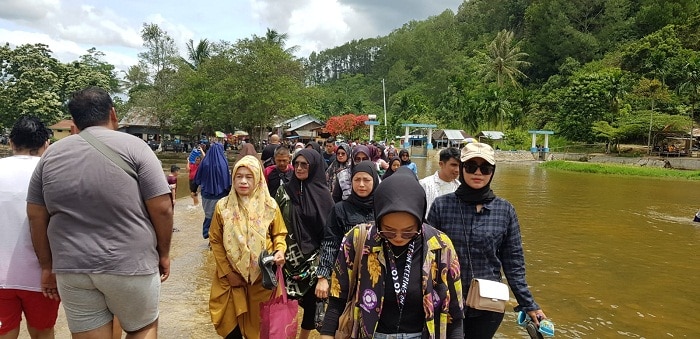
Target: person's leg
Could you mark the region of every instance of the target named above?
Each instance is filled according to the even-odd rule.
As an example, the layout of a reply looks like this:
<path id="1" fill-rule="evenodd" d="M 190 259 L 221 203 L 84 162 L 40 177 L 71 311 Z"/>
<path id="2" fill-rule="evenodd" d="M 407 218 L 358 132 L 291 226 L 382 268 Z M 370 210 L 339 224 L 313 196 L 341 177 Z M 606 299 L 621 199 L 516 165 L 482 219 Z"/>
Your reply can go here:
<path id="1" fill-rule="evenodd" d="M 209 239 L 209 229 L 211 224 L 211 220 L 213 216 L 218 200 L 212 199 L 208 199 L 202 198 L 202 204 L 205 216 L 203 223 L 203 232 L 202 234 L 204 239 Z"/>
<path id="2" fill-rule="evenodd" d="M 118 319 L 118 317 L 114 316 L 113 320 L 112 339 L 121 339 L 123 330 L 122 331 L 121 325 Z"/>
<path id="3" fill-rule="evenodd" d="M 105 299 L 105 295 L 94 286 L 92 278 L 87 274 L 56 273 L 56 277 L 58 289 L 66 316 L 67 323 L 74 339 L 110 338 L 112 333 L 112 323 L 113 315 L 107 306 Z"/>
<path id="4" fill-rule="evenodd" d="M 21 301 L 17 293 L 18 290 L 12 289 L 0 289 L 0 322 L 3 324 L 0 327 L 0 339 L 14 339 L 18 338 L 20 327 L 22 310 Z"/>
<path id="5" fill-rule="evenodd" d="M 234 330 L 225 337 L 225 339 L 243 339 L 243 337 L 239 326 L 237 326 Z"/>
<path id="6" fill-rule="evenodd" d="M 125 338 L 157 338 L 158 310 L 158 304 L 160 288 L 160 277 L 158 273 L 147 275 L 126 276 L 103 274 L 95 274 L 91 275 L 97 287 L 104 293 L 106 303 L 113 314 L 117 317 L 121 327 L 127 334 Z M 134 309 L 134 305 L 138 305 L 138 309 Z"/>
<path id="7" fill-rule="evenodd" d="M 493 338 L 501 323 L 504 317 L 504 313 L 491 312 L 487 311 L 479 311 L 478 316 L 473 316 L 467 315 L 464 320 L 464 339 L 489 339 Z"/>
<path id="8" fill-rule="evenodd" d="M 27 329 L 32 339 L 49 339 L 54 338 L 54 327 L 58 315 L 59 301 L 50 299 L 44 296 L 42 292 L 22 291 L 18 291 L 18 295 L 22 302 L 22 308 L 26 317 L 27 323 Z"/>
<path id="9" fill-rule="evenodd" d="M 303 314 L 301 326 L 301 330 L 299 336 L 300 339 L 308 339 L 311 331 L 315 329 L 315 318 L 316 298 L 314 294 L 315 286 L 302 297 L 301 303 L 303 308 Z"/>

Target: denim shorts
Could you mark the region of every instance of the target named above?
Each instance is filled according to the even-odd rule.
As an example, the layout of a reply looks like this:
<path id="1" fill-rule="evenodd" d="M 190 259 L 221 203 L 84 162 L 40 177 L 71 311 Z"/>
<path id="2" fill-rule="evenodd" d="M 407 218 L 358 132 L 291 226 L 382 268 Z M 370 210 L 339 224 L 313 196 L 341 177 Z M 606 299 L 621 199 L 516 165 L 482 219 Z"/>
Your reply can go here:
<path id="1" fill-rule="evenodd" d="M 127 332 L 132 332 L 142 329 L 157 320 L 159 315 L 158 306 L 160 290 L 160 274 L 157 272 L 149 275 L 134 275 L 130 276 L 105 274 L 57 273 L 56 276 L 59 293 L 64 308 L 69 329 L 73 333 L 83 332 L 93 330 L 112 322 L 114 314 L 118 317 L 122 328 Z"/>

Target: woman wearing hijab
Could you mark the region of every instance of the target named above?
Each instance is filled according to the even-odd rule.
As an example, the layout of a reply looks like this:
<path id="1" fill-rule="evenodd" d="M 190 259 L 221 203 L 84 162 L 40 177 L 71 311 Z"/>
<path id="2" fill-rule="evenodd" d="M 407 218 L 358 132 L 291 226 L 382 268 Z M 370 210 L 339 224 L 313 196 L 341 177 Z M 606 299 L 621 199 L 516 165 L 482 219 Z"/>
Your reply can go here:
<path id="1" fill-rule="evenodd" d="M 518 303 L 516 310 L 526 312 L 536 325 L 546 317 L 532 296 L 525 278 L 525 264 L 518 219 L 514 207 L 506 200 L 496 196 L 490 187 L 496 167 L 493 149 L 489 145 L 481 143 L 469 143 L 461 150 L 460 161 L 460 185 L 456 191 L 436 198 L 427 217 L 428 223 L 443 231 L 452 239 L 459 254 L 460 265 L 462 270 L 462 285 L 468 287 L 474 278 L 485 279 L 501 282 L 503 273 Z M 464 322 L 465 338 L 492 338 L 504 317 L 503 313 L 466 308 Z M 464 290 L 465 299 L 468 292 L 468 288 Z"/>
<path id="2" fill-rule="evenodd" d="M 318 282 L 316 289 L 316 297 L 323 299 L 328 298 L 329 281 L 340 244 L 344 235 L 353 227 L 358 224 L 370 222 L 374 219 L 373 200 L 374 193 L 379 184 L 379 179 L 374 164 L 370 161 L 363 161 L 352 168 L 352 192 L 348 199 L 336 203 L 328 216 L 324 234 L 324 238 L 321 244 L 321 257 L 319 267 L 317 272 Z"/>
<path id="3" fill-rule="evenodd" d="M 253 144 L 247 142 L 243 142 L 240 149 L 236 159 L 237 162 L 241 160 L 244 157 L 248 155 L 255 156 L 253 157 L 257 156 L 257 152 L 254 147 Z"/>
<path id="4" fill-rule="evenodd" d="M 406 167 L 413 171 L 416 176 L 418 175 L 417 168 L 416 164 L 411 162 L 409 153 L 407 149 L 401 149 L 399 152 L 399 157 L 401 161 L 402 166 Z"/>
<path id="5" fill-rule="evenodd" d="M 367 145 L 369 151 L 369 155 L 370 159 L 375 165 L 379 176 L 382 177 L 385 172 L 388 168 L 388 163 L 382 159 L 382 152 L 380 148 L 374 145 Z"/>
<path id="6" fill-rule="evenodd" d="M 401 162 L 400 158 L 396 157 L 394 157 L 390 159 L 388 168 L 382 177 L 382 180 L 384 180 L 393 174 L 400 166 L 401 168 Z"/>
<path id="7" fill-rule="evenodd" d="M 293 157 L 294 174 L 289 182 L 285 184 L 285 190 L 289 198 L 289 203 L 280 204 L 288 231 L 286 261 L 284 270 L 288 295 L 293 298 L 301 298 L 299 305 L 305 309 L 299 338 L 306 339 L 315 327 L 315 320 L 316 298 L 314 292 L 317 278 L 316 271 L 319 261 L 319 250 L 324 233 L 324 227 L 327 217 L 333 206 L 331 195 L 326 185 L 324 167 L 324 161 L 321 154 L 312 149 L 302 149 Z"/>
<path id="8" fill-rule="evenodd" d="M 202 205 L 205 214 L 205 218 L 203 224 L 203 239 L 209 238 L 209 230 L 216 203 L 220 199 L 228 195 L 231 187 L 231 177 L 229 173 L 228 162 L 223 149 L 223 145 L 217 143 L 213 143 L 209 151 L 200 164 L 194 179 L 195 184 L 201 186 Z"/>
<path id="9" fill-rule="evenodd" d="M 287 232 L 280 209 L 274 199 L 268 195 L 260 162 L 255 156 L 246 156 L 237 162 L 233 170 L 233 189 L 227 197 L 220 200 L 216 203 L 210 230 L 210 242 L 213 255 L 216 262 L 216 268 L 212 283 L 209 306 L 212 321 L 218 334 L 229 339 L 234 338 L 258 338 L 260 334 L 260 303 L 269 299 L 272 291 L 263 288 L 261 270 L 257 261 L 263 250 L 273 254 L 276 265 L 283 265 L 285 261 L 284 256 L 287 246 L 285 240 Z"/>
<path id="10" fill-rule="evenodd" d="M 342 200 L 346 200 L 350 196 L 352 189 L 351 180 L 351 176 L 353 164 L 356 164 L 366 160 L 370 160 L 369 154 L 370 154 L 368 147 L 363 145 L 357 145 L 352 150 L 352 159 L 348 160 L 350 163 L 349 167 L 337 174 L 332 191 L 333 201 L 336 203 Z"/>
<path id="11" fill-rule="evenodd" d="M 337 148 L 335 152 L 335 159 L 329 166 L 326 171 L 326 181 L 332 195 L 333 192 L 334 183 L 338 173 L 343 170 L 349 167 L 351 162 L 350 158 L 351 152 L 349 145 L 345 143 L 341 143 Z"/>
<path id="12" fill-rule="evenodd" d="M 378 186 L 374 196 L 374 209 L 375 221 L 371 223 L 361 252 L 355 252 L 355 243 L 364 224 L 359 225 L 346 234 L 337 257 L 331 280 L 330 298 L 321 333 L 323 338 L 332 338 L 338 326 L 338 318 L 344 308 L 349 294 L 350 272 L 358 268 L 353 267 L 356 254 L 361 256 L 357 285 L 359 295 L 358 302 L 354 305 L 358 331 L 352 334 L 358 338 L 463 338 L 462 321 L 463 314 L 459 262 L 452 243 L 446 235 L 423 222 L 426 206 L 425 193 L 414 175 L 407 169 L 401 168 Z"/>

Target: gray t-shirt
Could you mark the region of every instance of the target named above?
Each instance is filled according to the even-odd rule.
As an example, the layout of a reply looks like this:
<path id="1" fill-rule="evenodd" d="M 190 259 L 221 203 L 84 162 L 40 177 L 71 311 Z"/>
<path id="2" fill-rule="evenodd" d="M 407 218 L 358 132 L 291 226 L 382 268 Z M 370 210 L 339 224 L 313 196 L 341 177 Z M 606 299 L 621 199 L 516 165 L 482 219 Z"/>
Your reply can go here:
<path id="1" fill-rule="evenodd" d="M 46 206 L 50 216 L 48 231 L 49 242 L 51 247 L 54 273 L 106 273 L 120 275 L 144 275 L 158 272 L 159 258 L 156 249 L 156 237 L 154 227 L 150 221 L 144 201 L 165 194 L 171 193 L 159 161 L 153 152 L 144 141 L 134 136 L 102 127 L 90 127 L 85 129 L 122 157 L 138 174 L 138 182 L 78 135 L 69 136 L 50 146 L 43 155 L 31 179 L 27 198 L 28 202 Z"/>

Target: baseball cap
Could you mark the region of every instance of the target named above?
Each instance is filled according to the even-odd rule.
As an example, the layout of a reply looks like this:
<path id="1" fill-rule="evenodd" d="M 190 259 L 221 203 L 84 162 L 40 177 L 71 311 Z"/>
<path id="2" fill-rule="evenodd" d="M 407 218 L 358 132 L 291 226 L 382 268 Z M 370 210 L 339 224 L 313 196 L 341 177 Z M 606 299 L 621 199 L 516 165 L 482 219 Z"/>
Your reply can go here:
<path id="1" fill-rule="evenodd" d="M 460 158 L 460 162 L 465 162 L 473 158 L 481 158 L 485 160 L 492 165 L 495 165 L 495 161 L 494 152 L 493 148 L 487 144 L 483 143 L 468 143 L 462 148 Z"/>
<path id="2" fill-rule="evenodd" d="M 170 171 L 173 172 L 180 170 L 180 167 L 176 166 L 178 165 L 173 164 L 172 166 L 171 164 Z"/>

